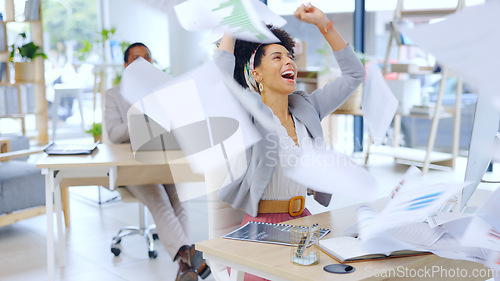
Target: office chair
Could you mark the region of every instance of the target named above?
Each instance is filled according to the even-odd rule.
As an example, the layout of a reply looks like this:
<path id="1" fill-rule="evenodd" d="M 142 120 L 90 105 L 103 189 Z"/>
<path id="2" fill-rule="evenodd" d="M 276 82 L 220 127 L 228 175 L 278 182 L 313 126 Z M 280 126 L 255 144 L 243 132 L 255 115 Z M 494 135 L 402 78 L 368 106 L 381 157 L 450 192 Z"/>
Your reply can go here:
<path id="1" fill-rule="evenodd" d="M 115 256 L 119 256 L 121 252 L 120 244 L 123 237 L 138 234 L 143 236 L 146 240 L 148 247 L 148 254 L 149 258 L 154 259 L 158 256 L 157 252 L 154 248 L 154 240 L 159 240 L 158 236 L 156 232 L 156 225 L 152 224 L 148 225 L 148 211 L 147 207 L 143 204 L 131 193 L 124 187 L 118 187 L 116 190 L 119 192 L 123 203 L 132 203 L 136 202 L 139 203 L 139 226 L 126 226 L 121 228 L 118 233 L 113 239 L 111 245 L 111 251 Z"/>
<path id="2" fill-rule="evenodd" d="M 34 163 L 30 163 L 26 161 L 29 155 L 35 154 L 43 152 L 43 148 L 30 148 L 28 136 L 10 135 L 4 135 L 0 137 L 0 227 L 7 225 L 26 219 L 45 214 L 45 178 L 41 173 L 40 169 L 36 168 Z M 69 227 L 69 198 L 67 189 L 61 189 L 61 197 L 63 205 L 63 211 L 66 227 Z"/>

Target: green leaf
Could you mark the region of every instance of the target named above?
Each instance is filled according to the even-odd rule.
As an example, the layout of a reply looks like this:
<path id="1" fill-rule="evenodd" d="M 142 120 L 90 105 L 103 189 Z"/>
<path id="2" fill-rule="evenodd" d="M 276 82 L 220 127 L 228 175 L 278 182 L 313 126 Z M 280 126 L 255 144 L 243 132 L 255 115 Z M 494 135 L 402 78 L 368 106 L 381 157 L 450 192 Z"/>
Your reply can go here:
<path id="1" fill-rule="evenodd" d="M 22 59 L 22 61 L 30 61 L 39 56 L 40 56 L 46 59 L 47 57 L 45 53 L 44 55 L 42 48 L 34 43 L 35 42 L 29 42 L 17 47 L 16 44 L 12 44 L 11 47 L 12 49 L 10 53 L 10 60 L 13 62 L 16 51 L 20 56 Z M 19 36 L 20 36 L 25 39 L 26 39 L 26 34 L 24 33 L 20 33 Z"/>
<path id="2" fill-rule="evenodd" d="M 93 123 L 91 129 L 87 130 L 86 133 L 92 134 L 94 136 L 102 135 L 102 123 Z"/>

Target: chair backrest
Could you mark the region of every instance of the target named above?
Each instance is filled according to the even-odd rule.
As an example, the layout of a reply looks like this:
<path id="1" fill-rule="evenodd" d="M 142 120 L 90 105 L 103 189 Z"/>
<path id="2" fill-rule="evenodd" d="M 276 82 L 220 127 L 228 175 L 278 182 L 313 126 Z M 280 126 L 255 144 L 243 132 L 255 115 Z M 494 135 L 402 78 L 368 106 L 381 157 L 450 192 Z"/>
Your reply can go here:
<path id="1" fill-rule="evenodd" d="M 9 147 L 9 151 L 12 152 L 20 150 L 29 149 L 30 147 L 29 139 L 28 137 L 24 135 L 9 134 L 5 134 L 1 136 L 3 137 L 1 138 L 5 138 L 9 139 L 9 143 L 10 143 Z M 25 160 L 29 157 L 28 156 L 24 157 L 17 157 L 14 159 L 19 160 Z"/>
<path id="2" fill-rule="evenodd" d="M 33 152 L 25 152 L 24 150 L 29 150 L 29 140 L 27 136 L 11 135 L 2 135 L 3 143 L 7 145 L 3 148 L 10 149 L 12 153 L 22 149 L 24 151 L 16 155 L 2 156 L 0 158 L 7 160 L 0 163 L 0 187 L 2 195 L 0 198 L 0 226 L 11 224 L 20 220 L 44 214 L 45 196 L 45 180 L 39 169 L 32 163 L 25 161 L 29 156 L 23 156 L 32 153 L 39 152 L 39 150 L 33 150 Z M 10 151 L 1 151 L 7 153 Z M 24 155 L 21 157 L 17 156 Z"/>

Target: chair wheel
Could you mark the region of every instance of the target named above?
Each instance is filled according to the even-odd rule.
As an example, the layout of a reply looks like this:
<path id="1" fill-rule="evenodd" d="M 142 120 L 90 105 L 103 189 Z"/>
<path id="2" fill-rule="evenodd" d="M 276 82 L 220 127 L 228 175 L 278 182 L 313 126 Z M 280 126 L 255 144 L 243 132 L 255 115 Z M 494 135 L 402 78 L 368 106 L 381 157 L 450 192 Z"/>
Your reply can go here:
<path id="1" fill-rule="evenodd" d="M 152 236 L 153 240 L 159 240 L 159 237 L 157 233 L 153 233 Z"/>
<path id="2" fill-rule="evenodd" d="M 115 257 L 120 255 L 121 251 L 119 248 L 113 247 L 112 246 L 111 251 L 114 255 Z"/>
<path id="3" fill-rule="evenodd" d="M 157 251 L 155 250 L 151 251 L 148 251 L 149 258 L 152 259 L 156 259 L 158 255 Z"/>

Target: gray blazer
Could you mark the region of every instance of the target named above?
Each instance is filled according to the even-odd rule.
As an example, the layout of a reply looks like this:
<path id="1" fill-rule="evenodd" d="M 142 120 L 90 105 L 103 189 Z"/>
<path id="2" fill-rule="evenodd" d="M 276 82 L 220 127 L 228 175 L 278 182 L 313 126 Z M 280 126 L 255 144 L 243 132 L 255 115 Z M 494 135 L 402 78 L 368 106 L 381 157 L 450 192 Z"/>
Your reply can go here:
<path id="1" fill-rule="evenodd" d="M 320 123 L 322 119 L 330 114 L 348 99 L 353 92 L 364 79 L 365 71 L 363 66 L 350 46 L 334 53 L 336 59 L 342 72 L 341 76 L 310 94 L 303 91 L 296 91 L 288 96 L 290 113 L 304 124 L 309 134 L 317 144 L 324 144 L 322 127 Z M 258 213 L 258 204 L 273 175 L 278 155 L 278 148 L 275 144 L 280 142 L 276 132 L 267 131 L 263 125 L 254 120 L 256 127 L 263 139 L 247 150 L 247 169 L 244 174 L 233 182 L 220 188 L 217 196 L 222 200 L 229 203 L 234 209 L 242 209 L 251 216 L 256 217 Z M 215 54 L 214 60 L 224 74 L 233 75 L 235 60 L 233 55 L 225 51 L 218 50 Z M 272 111 L 263 103 L 260 94 L 248 91 L 260 108 L 268 117 L 272 117 Z M 331 194 L 317 192 L 315 198 L 320 203 L 327 207 L 331 198 Z"/>
<path id="2" fill-rule="evenodd" d="M 130 141 L 127 120 L 127 114 L 128 110 L 131 106 L 123 97 L 120 91 L 120 86 L 118 85 L 106 91 L 104 97 L 104 103 L 105 107 L 104 112 L 104 126 L 106 130 L 108 137 L 112 143 L 129 143 Z"/>

